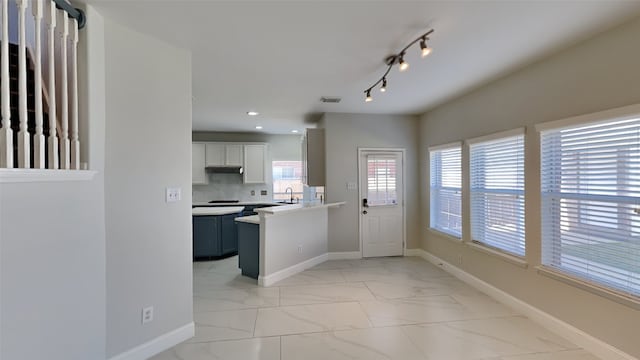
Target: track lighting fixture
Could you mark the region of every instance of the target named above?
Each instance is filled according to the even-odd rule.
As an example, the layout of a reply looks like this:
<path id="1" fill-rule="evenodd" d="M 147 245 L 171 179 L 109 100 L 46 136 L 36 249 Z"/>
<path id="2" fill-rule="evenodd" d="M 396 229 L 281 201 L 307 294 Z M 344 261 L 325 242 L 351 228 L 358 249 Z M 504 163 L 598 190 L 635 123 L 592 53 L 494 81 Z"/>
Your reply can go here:
<path id="1" fill-rule="evenodd" d="M 388 67 L 387 69 L 380 79 L 364 91 L 366 95 L 365 102 L 370 102 L 373 100 L 371 96 L 371 90 L 379 84 L 382 83 L 380 90 L 382 92 L 386 92 L 387 82 L 386 76 L 388 75 L 393 65 L 398 64 L 399 66 L 399 71 L 406 71 L 410 65 L 403 59 L 407 49 L 417 42 L 420 42 L 421 56 L 423 58 L 427 56 L 432 52 L 432 48 L 427 45 L 427 41 L 430 39 L 427 37 L 435 31 L 431 29 L 411 42 L 396 54 L 390 55 L 385 59 L 385 63 Z"/>

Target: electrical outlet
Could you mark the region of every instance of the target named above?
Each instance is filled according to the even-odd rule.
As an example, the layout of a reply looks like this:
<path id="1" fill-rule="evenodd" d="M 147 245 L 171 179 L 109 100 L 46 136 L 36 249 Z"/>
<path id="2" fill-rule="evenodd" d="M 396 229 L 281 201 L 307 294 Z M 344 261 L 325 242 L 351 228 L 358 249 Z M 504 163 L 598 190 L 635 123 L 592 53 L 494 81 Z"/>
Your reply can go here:
<path id="1" fill-rule="evenodd" d="M 302 245 L 298 245 L 298 253 L 302 253 Z"/>
<path id="2" fill-rule="evenodd" d="M 261 190 L 261 195 L 264 196 L 268 195 L 268 194 L 267 190 Z"/>
<path id="3" fill-rule="evenodd" d="M 151 307 L 146 307 L 142 309 L 142 324 L 145 324 L 153 321 L 154 314 L 154 310 L 153 306 L 149 306 Z"/>
<path id="4" fill-rule="evenodd" d="M 172 202 L 176 202 L 181 200 L 181 188 L 173 188 L 167 187 L 166 190 L 166 197 L 165 199 L 167 203 Z"/>
<path id="5" fill-rule="evenodd" d="M 251 190 L 250 194 L 252 195 L 250 196 L 255 196 L 255 190 Z"/>

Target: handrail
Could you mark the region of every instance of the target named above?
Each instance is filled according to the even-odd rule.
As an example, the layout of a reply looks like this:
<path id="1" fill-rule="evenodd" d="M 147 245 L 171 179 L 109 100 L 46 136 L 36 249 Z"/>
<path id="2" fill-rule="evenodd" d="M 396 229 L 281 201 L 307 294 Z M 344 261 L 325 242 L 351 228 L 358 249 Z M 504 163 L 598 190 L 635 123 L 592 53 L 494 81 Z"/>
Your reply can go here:
<path id="1" fill-rule="evenodd" d="M 86 24 L 86 17 L 84 11 L 78 8 L 75 8 L 69 3 L 65 0 L 52 0 L 56 5 L 57 8 L 63 10 L 68 13 L 69 16 L 77 20 L 78 24 L 78 29 L 82 29 Z"/>

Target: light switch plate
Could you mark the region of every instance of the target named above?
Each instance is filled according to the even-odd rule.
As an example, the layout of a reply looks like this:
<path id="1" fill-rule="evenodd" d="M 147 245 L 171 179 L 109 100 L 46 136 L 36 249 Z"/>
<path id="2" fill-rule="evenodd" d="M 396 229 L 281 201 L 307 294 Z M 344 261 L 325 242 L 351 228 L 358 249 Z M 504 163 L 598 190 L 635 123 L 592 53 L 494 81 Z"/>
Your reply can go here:
<path id="1" fill-rule="evenodd" d="M 355 182 L 347 182 L 347 190 L 356 190 L 357 188 L 357 183 Z"/>
<path id="2" fill-rule="evenodd" d="M 167 203 L 172 202 L 176 202 L 181 200 L 181 188 L 173 188 L 170 187 L 166 188 L 166 197 L 165 199 Z"/>

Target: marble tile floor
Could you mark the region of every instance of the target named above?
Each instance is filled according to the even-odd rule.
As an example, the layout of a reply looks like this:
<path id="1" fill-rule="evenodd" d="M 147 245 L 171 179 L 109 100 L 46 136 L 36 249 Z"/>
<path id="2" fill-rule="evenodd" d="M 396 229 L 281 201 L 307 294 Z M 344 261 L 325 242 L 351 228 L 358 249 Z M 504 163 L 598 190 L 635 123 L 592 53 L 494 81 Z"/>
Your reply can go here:
<path id="1" fill-rule="evenodd" d="M 237 267 L 237 256 L 219 261 L 194 263 L 194 301 L 195 337 L 156 356 L 151 360 L 254 360 L 298 360 L 387 359 L 410 360 L 594 360 L 598 358 L 572 344 L 420 258 L 415 257 L 328 261 L 267 288 L 258 287 L 255 280 L 241 276 Z"/>

